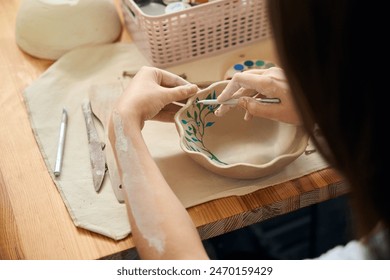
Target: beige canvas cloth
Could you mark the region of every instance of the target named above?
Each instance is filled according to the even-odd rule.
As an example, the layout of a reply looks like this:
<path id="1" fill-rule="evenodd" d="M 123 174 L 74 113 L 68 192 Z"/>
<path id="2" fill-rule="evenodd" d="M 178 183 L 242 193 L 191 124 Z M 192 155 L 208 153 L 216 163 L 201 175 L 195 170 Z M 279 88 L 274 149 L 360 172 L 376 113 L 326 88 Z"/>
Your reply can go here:
<path id="1" fill-rule="evenodd" d="M 131 231 L 128 221 L 125 205 L 117 201 L 107 175 L 99 193 L 95 192 L 92 179 L 86 130 L 81 104 L 87 97 L 91 86 L 110 84 L 114 83 L 125 84 L 122 72 L 126 70 L 135 72 L 143 65 L 149 64 L 133 44 L 117 43 L 112 44 L 78 49 L 65 54 L 25 90 L 25 99 L 33 131 L 45 161 L 46 165 L 76 226 L 119 240 L 127 236 Z M 325 168 L 328 164 L 323 161 L 317 153 L 302 156 L 275 175 L 254 180 L 243 180 L 231 179 L 214 174 L 201 167 L 186 155 L 179 146 L 179 138 L 174 124 L 148 121 L 142 133 L 153 156 L 167 181 L 184 206 L 188 207 L 219 198 L 234 195 L 242 195 Z M 229 54 L 186 64 L 175 68 L 176 74 L 200 70 L 206 68 L 204 80 L 219 80 Z M 56 154 L 62 108 L 67 110 L 69 115 L 62 171 L 61 177 L 54 177 L 53 172 Z M 97 123 L 100 136 L 103 128 Z"/>

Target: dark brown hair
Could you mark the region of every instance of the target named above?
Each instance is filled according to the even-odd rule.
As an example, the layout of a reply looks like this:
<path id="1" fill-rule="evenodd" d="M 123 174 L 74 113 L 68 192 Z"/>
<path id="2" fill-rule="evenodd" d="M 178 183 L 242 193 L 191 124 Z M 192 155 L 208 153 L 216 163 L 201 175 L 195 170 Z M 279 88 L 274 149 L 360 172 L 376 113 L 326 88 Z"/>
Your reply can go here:
<path id="1" fill-rule="evenodd" d="M 387 57 L 390 50 L 386 48 L 386 43 L 373 35 L 385 26 L 386 17 L 381 16 L 381 8 L 363 1 L 301 0 L 268 0 L 268 7 L 277 49 L 297 106 L 300 110 L 305 125 L 310 134 L 314 123 L 319 126 L 329 149 L 322 149 L 324 156 L 345 178 L 351 189 L 360 234 L 367 234 L 379 220 L 388 227 L 390 223 L 390 187 L 386 180 L 387 153 L 388 147 L 384 134 L 389 126 L 386 121 L 385 93 L 389 91 L 385 86 L 390 78 L 386 76 L 389 71 L 383 70 L 383 60 Z"/>

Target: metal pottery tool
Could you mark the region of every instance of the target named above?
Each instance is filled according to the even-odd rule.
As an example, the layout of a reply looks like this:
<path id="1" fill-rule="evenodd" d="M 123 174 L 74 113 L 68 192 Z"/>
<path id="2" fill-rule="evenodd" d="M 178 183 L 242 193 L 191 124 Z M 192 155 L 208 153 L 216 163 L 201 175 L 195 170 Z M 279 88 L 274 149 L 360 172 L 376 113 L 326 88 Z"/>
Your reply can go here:
<path id="1" fill-rule="evenodd" d="M 220 102 L 217 101 L 217 99 L 207 99 L 203 100 L 199 100 L 195 103 L 198 103 L 208 105 L 216 105 L 220 104 L 229 105 L 237 105 L 238 103 L 238 99 L 230 99 L 226 101 Z M 281 103 L 281 100 L 278 98 L 255 98 L 255 100 L 261 103 L 267 103 L 276 104 Z"/>
<path id="2" fill-rule="evenodd" d="M 92 167 L 92 174 L 95 191 L 97 192 L 100 190 L 105 174 L 106 167 L 105 158 L 103 150 L 104 149 L 104 145 L 100 140 L 95 126 L 93 120 L 93 116 L 89 100 L 87 100 L 82 103 L 82 110 L 84 115 L 87 131 L 89 147 L 91 167 Z"/>
<path id="3" fill-rule="evenodd" d="M 63 108 L 61 120 L 59 138 L 57 152 L 56 160 L 54 170 L 54 174 L 56 177 L 60 176 L 62 167 L 63 153 L 64 149 L 66 132 L 67 122 L 67 111 Z"/>

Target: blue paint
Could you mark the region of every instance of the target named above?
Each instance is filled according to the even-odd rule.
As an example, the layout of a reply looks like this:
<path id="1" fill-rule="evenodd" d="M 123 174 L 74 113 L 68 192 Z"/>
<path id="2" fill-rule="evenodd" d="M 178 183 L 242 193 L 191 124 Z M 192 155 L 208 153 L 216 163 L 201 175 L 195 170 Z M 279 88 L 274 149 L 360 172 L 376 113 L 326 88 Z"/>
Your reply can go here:
<path id="1" fill-rule="evenodd" d="M 235 64 L 233 67 L 234 70 L 239 71 L 243 71 L 244 70 L 244 66 L 241 64 Z"/>
<path id="2" fill-rule="evenodd" d="M 244 62 L 244 65 L 248 67 L 253 67 L 254 63 L 252 60 L 248 60 Z"/>

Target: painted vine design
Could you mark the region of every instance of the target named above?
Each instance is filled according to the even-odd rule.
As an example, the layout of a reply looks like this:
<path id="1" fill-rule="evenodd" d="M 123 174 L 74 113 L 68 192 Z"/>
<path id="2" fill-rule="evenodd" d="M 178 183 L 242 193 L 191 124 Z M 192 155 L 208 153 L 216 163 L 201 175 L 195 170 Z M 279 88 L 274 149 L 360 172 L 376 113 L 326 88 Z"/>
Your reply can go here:
<path id="1" fill-rule="evenodd" d="M 217 109 L 219 105 L 208 105 L 197 103 L 199 99 L 197 97 L 193 104 L 193 110 L 192 114 L 188 110 L 186 115 L 188 119 L 182 119 L 181 122 L 185 127 L 185 131 L 186 147 L 190 150 L 202 153 L 206 153 L 210 159 L 215 162 L 224 165 L 228 164 L 218 159 L 204 144 L 203 140 L 204 134 L 207 128 L 213 126 L 215 122 L 207 122 L 207 116 L 213 113 Z M 206 99 L 216 99 L 216 92 L 214 91 L 208 95 L 207 95 Z"/>

